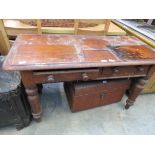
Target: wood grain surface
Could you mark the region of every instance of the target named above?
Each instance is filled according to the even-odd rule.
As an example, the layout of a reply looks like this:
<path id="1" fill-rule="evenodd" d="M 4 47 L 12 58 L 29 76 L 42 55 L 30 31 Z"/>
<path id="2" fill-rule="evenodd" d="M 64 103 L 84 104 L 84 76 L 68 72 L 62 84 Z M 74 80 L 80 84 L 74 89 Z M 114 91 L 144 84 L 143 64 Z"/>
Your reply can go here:
<path id="1" fill-rule="evenodd" d="M 19 35 L 16 40 L 9 53 L 3 66 L 4 70 L 32 70 L 57 69 L 80 68 L 104 67 L 111 66 L 119 66 L 140 65 L 151 65 L 155 64 L 155 54 L 154 50 L 144 43 L 138 39 L 134 37 L 130 36 L 99 36 L 65 35 Z"/>

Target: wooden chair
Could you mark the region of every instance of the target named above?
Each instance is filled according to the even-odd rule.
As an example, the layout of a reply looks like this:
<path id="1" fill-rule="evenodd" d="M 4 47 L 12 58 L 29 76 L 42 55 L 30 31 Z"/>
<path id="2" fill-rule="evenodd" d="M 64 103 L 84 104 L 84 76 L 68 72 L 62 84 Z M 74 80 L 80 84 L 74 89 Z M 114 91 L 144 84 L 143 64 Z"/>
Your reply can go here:
<path id="1" fill-rule="evenodd" d="M 83 34 L 98 35 L 107 35 L 111 20 L 105 19 L 75 19 L 74 28 L 74 34 Z M 100 27 L 95 26 L 93 27 L 80 28 L 80 23 L 94 24 L 99 25 L 100 25 L 100 26 Z M 102 26 L 101 28 L 101 24 Z"/>

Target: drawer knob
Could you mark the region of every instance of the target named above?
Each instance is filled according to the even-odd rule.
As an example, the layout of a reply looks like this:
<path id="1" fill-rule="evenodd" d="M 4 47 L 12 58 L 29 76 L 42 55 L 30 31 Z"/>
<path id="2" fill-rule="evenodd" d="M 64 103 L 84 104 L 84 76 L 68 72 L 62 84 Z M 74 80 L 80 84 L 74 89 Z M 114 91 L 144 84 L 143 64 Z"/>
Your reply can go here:
<path id="1" fill-rule="evenodd" d="M 144 72 L 144 68 L 142 67 L 137 67 L 138 71 L 142 72 L 143 70 Z"/>
<path id="2" fill-rule="evenodd" d="M 113 68 L 113 72 L 116 73 L 120 72 L 119 71 L 119 69 L 120 68 L 117 67 Z"/>
<path id="3" fill-rule="evenodd" d="M 88 80 L 89 78 L 87 74 L 88 73 L 83 73 L 82 76 L 83 80 Z"/>
<path id="4" fill-rule="evenodd" d="M 55 80 L 53 75 L 49 75 L 47 78 L 47 81 L 53 82 Z"/>

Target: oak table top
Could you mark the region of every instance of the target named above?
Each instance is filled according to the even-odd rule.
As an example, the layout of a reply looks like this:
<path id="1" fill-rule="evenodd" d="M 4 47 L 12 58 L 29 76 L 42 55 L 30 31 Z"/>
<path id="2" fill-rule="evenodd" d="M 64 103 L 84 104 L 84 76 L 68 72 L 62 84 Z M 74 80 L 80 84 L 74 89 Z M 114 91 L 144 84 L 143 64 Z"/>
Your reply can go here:
<path id="1" fill-rule="evenodd" d="M 21 71 L 30 70 L 60 69 L 76 68 L 103 67 L 109 66 L 144 65 L 148 65 L 155 64 L 155 54 L 154 50 L 146 44 L 135 37 L 131 36 L 92 36 L 70 35 L 31 35 L 19 35 L 16 40 L 9 53 L 3 65 L 3 69 L 8 70 L 17 70 Z"/>

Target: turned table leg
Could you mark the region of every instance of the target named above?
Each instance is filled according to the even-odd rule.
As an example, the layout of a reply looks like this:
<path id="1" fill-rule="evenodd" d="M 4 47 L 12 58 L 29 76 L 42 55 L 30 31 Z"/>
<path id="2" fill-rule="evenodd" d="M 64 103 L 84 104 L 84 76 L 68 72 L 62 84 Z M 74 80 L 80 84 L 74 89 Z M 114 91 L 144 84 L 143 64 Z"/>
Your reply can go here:
<path id="1" fill-rule="evenodd" d="M 28 87 L 26 87 L 26 91 L 29 102 L 31 106 L 33 118 L 37 121 L 40 121 L 41 117 L 42 111 L 40 100 L 40 99 L 37 86 L 35 84 L 34 86 Z"/>
<path id="2" fill-rule="evenodd" d="M 33 117 L 36 121 L 40 121 L 41 120 L 42 110 L 40 99 L 39 95 L 38 88 L 33 79 L 33 75 L 32 71 L 23 71 L 22 73 L 21 71 L 22 81 L 23 83 L 25 88 L 28 100 L 30 104 Z"/>
<path id="3" fill-rule="evenodd" d="M 126 102 L 125 109 L 129 109 L 129 107 L 133 105 L 136 99 L 143 89 L 148 80 L 148 78 L 144 77 L 146 78 L 141 78 L 139 79 L 131 85 L 131 89 L 130 87 L 128 98 Z"/>

